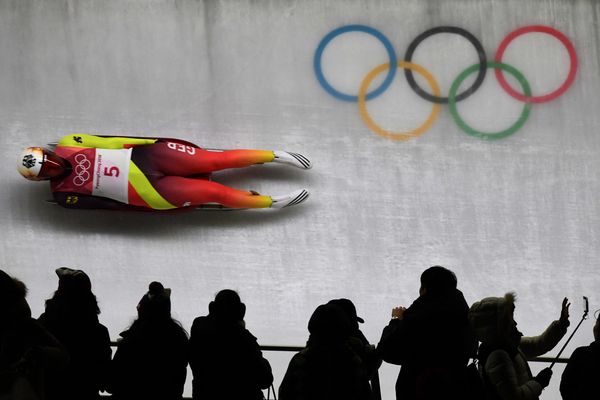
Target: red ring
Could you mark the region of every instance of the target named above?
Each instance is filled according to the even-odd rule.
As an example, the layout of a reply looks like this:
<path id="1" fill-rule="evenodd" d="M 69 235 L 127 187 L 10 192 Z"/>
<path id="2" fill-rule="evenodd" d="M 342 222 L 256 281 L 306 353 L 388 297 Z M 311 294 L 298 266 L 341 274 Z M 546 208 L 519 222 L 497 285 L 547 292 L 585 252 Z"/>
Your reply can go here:
<path id="1" fill-rule="evenodd" d="M 551 101 L 564 93 L 570 86 L 575 78 L 577 67 L 577 57 L 575 49 L 573 45 L 565 35 L 556 29 L 547 26 L 539 25 L 532 25 L 520 28 L 510 33 L 501 43 L 496 53 L 495 58 L 495 62 L 502 62 L 502 57 L 509 43 L 518 36 L 526 33 L 537 32 L 545 33 L 555 37 L 565 46 L 569 54 L 570 62 L 570 69 L 566 80 L 559 88 L 549 94 L 538 96 L 526 96 L 514 90 L 507 82 L 501 69 L 496 69 L 495 74 L 498 81 L 505 91 L 514 98 L 521 101 L 529 103 L 541 103 Z"/>

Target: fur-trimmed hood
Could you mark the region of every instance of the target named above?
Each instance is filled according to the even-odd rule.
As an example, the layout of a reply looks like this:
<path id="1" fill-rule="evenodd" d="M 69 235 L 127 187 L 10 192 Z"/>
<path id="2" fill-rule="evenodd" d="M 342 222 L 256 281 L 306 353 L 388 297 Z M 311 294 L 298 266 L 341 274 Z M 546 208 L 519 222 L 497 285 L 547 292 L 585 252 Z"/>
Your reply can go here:
<path id="1" fill-rule="evenodd" d="M 480 342 L 487 344 L 499 344 L 505 342 L 513 318 L 514 304 L 517 296 L 511 292 L 506 293 L 504 297 L 488 297 L 476 302 L 470 307 L 469 314 L 469 321 L 475 335 Z"/>

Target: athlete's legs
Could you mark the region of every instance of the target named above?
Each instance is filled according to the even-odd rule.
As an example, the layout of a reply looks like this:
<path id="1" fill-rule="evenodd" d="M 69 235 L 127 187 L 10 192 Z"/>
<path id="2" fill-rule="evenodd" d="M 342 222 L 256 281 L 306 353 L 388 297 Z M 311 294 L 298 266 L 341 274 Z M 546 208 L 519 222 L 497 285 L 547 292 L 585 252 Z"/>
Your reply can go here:
<path id="1" fill-rule="evenodd" d="M 195 206 L 206 203 L 218 203 L 231 208 L 269 208 L 272 204 L 272 200 L 270 196 L 255 195 L 251 192 L 243 191 L 231 188 L 218 183 L 202 179 L 196 179 L 177 176 L 166 176 L 152 181 L 152 186 L 170 203 L 177 207 L 190 206 Z"/>
<path id="2" fill-rule="evenodd" d="M 220 152 L 210 151 L 183 145 L 178 143 L 166 142 L 168 143 L 157 143 L 149 146 L 145 146 L 135 150 L 144 152 L 147 160 L 151 163 L 156 170 L 166 175 L 185 176 L 211 172 L 224 169 L 246 167 L 254 164 L 270 162 L 273 161 L 275 156 L 273 151 L 265 150 L 229 150 Z"/>

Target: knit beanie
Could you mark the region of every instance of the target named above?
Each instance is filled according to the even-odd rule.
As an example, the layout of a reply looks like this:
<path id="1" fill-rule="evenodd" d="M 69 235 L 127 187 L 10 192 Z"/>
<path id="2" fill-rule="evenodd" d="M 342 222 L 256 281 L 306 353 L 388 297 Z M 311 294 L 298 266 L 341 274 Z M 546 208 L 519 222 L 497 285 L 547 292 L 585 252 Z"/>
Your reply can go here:
<path id="1" fill-rule="evenodd" d="M 169 318 L 171 314 L 171 304 L 170 299 L 171 289 L 166 288 L 159 282 L 153 282 L 149 284 L 149 291 L 143 296 L 138 305 L 138 313 L 140 317 L 145 318 L 157 319 L 164 318 Z"/>
<path id="2" fill-rule="evenodd" d="M 468 316 L 470 324 L 477 339 L 483 343 L 488 344 L 497 344 L 502 343 L 506 340 L 509 326 L 513 318 L 514 304 L 517 296 L 511 292 L 502 297 L 488 297 L 474 303 L 470 308 Z"/>

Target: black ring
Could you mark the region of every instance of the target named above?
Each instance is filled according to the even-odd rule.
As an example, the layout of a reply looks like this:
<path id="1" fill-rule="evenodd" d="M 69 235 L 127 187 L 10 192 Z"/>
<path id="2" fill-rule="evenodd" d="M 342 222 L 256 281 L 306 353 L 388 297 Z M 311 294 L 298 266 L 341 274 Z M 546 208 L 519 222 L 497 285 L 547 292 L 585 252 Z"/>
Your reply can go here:
<path id="1" fill-rule="evenodd" d="M 455 100 L 458 101 L 465 99 L 478 89 L 485 77 L 487 69 L 486 59 L 486 55 L 483 47 L 476 37 L 469 32 L 459 27 L 445 26 L 440 26 L 428 30 L 422 33 L 414 39 L 408 47 L 404 59 L 406 62 L 410 62 L 416 47 L 424 40 L 430 36 L 440 33 L 453 33 L 464 37 L 474 46 L 477 51 L 479 59 L 479 71 L 476 79 L 472 86 L 456 96 Z M 405 69 L 405 76 L 411 88 L 422 98 L 438 104 L 448 104 L 448 98 L 435 96 L 428 93 L 419 87 L 414 78 L 412 70 Z"/>

